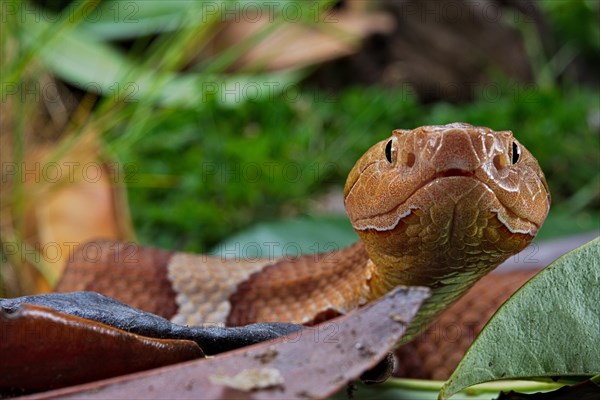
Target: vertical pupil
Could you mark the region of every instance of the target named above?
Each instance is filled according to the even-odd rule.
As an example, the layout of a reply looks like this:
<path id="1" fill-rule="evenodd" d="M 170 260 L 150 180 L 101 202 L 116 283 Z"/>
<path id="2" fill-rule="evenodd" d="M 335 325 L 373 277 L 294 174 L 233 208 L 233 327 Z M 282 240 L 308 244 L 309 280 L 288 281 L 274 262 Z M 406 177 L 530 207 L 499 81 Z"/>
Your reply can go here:
<path id="1" fill-rule="evenodd" d="M 516 164 L 518 161 L 520 157 L 520 149 L 518 145 L 514 142 L 512 144 L 512 164 Z"/>
<path id="2" fill-rule="evenodd" d="M 385 150 L 385 154 L 387 159 L 389 163 L 392 163 L 392 140 L 389 140 L 387 144 Z"/>

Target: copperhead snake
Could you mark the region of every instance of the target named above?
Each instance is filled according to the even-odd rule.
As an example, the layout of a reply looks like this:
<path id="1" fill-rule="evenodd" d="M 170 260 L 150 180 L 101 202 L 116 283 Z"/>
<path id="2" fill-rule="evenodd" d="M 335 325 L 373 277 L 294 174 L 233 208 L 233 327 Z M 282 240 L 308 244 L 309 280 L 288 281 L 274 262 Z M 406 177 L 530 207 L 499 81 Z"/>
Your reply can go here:
<path id="1" fill-rule="evenodd" d="M 442 312 L 469 290 L 476 282 L 508 258 L 528 246 L 545 220 L 550 206 L 550 195 L 543 173 L 533 155 L 507 131 L 497 131 L 462 123 L 438 126 L 425 126 L 410 130 L 394 130 L 391 137 L 372 146 L 358 161 L 348 176 L 344 191 L 344 200 L 348 215 L 361 241 L 329 254 L 302 256 L 294 259 L 260 260 L 229 259 L 148 249 L 135 255 L 137 263 L 127 263 L 125 259 L 115 260 L 115 253 L 124 258 L 127 254 L 123 247 L 104 252 L 100 261 L 91 263 L 79 254 L 69 262 L 57 291 L 94 290 L 131 305 L 172 319 L 175 323 L 193 325 L 217 323 L 235 326 L 258 322 L 290 322 L 312 324 L 349 311 L 383 295 L 398 285 L 425 286 L 431 288 L 432 294 L 410 326 L 405 342 L 417 336 Z M 502 287 L 502 280 L 493 279 L 477 293 L 471 294 L 476 302 L 497 287 Z M 532 273 L 526 273 L 518 280 L 513 279 L 512 290 Z M 435 372 L 415 376 L 441 378 Z M 430 354 L 440 354 L 440 349 L 430 348 Z M 400 351 L 411 351 L 409 344 Z"/>

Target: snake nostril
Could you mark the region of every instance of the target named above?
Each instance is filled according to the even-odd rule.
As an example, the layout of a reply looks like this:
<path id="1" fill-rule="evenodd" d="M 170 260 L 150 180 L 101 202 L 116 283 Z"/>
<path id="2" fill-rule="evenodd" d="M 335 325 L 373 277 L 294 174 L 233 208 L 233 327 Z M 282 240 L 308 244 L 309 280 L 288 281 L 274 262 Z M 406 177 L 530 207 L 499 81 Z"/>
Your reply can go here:
<path id="1" fill-rule="evenodd" d="M 505 157 L 502 155 L 499 154 L 495 156 L 493 160 L 494 166 L 499 170 L 506 168 L 508 166 L 506 157 Z"/>
<path id="2" fill-rule="evenodd" d="M 407 154 L 406 163 L 406 164 L 408 167 L 412 167 L 415 163 L 416 158 L 415 154 L 411 152 Z"/>

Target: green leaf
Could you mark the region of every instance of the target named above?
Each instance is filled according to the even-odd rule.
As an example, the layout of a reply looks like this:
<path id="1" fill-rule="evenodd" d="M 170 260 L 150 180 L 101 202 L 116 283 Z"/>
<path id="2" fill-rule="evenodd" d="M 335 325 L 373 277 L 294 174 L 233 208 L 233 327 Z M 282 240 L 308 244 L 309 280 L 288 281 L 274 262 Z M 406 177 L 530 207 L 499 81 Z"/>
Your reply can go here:
<path id="1" fill-rule="evenodd" d="M 230 77 L 226 77 L 218 71 L 214 73 L 181 73 L 169 71 L 158 71 L 147 65 L 139 65 L 114 47 L 100 40 L 84 27 L 78 26 L 75 29 L 57 31 L 53 40 L 43 44 L 38 50 L 37 54 L 45 65 L 64 80 L 87 91 L 97 93 L 108 97 L 121 98 L 125 102 L 137 102 L 143 99 L 148 104 L 158 103 L 171 106 L 194 107 L 200 104 L 206 104 L 213 99 L 217 102 L 232 107 L 237 107 L 249 100 L 271 100 L 278 93 L 297 82 L 300 71 L 286 71 L 257 74 L 240 74 Z M 37 43 L 44 42 L 44 37 L 53 25 L 43 19 L 37 20 L 31 16 L 23 19 L 21 28 L 25 43 L 32 48 Z"/>
<path id="2" fill-rule="evenodd" d="M 112 40 L 119 39 L 128 39 L 180 29 L 182 21 L 191 10 L 196 12 L 195 24 L 200 24 L 206 22 L 207 17 L 198 12 L 204 10 L 210 11 L 214 13 L 213 9 L 218 9 L 218 3 L 214 3 L 204 6 L 200 3 L 186 0 L 173 0 L 168 2 L 158 1 L 132 0 L 117 0 L 101 2 L 96 10 L 89 15 L 80 26 L 91 33 L 97 38 Z"/>
<path id="3" fill-rule="evenodd" d="M 346 216 L 337 217 L 306 217 L 266 223 L 260 223 L 238 234 L 231 237 L 217 246 L 211 253 L 224 257 L 239 256 L 249 258 L 263 257 L 268 258 L 276 258 L 284 256 L 293 256 L 333 251 L 351 244 L 359 240 Z"/>
<path id="4" fill-rule="evenodd" d="M 201 25 L 215 18 L 219 21 L 224 21 L 234 16 L 243 22 L 254 22 L 258 16 L 273 18 L 272 14 L 284 9 L 288 14 L 293 12 L 306 19 L 315 20 L 317 16 L 323 15 L 325 11 L 319 11 L 327 6 L 332 0 L 306 4 L 299 0 L 280 0 L 276 2 L 269 0 L 251 1 L 253 2 L 223 0 L 203 1 L 178 0 L 162 1 L 134 0 L 115 0 L 101 2 L 95 10 L 87 12 L 80 27 L 93 34 L 97 39 L 110 40 L 120 40 L 137 38 L 147 35 L 176 31 L 180 28 Z"/>
<path id="5" fill-rule="evenodd" d="M 598 348 L 600 341 L 600 237 L 562 256 L 541 272 L 518 291 L 498 310 L 472 345 L 440 392 L 439 399 L 446 399 L 464 388 L 479 383 L 502 379 L 514 379 L 538 377 L 573 376 L 590 376 L 600 373 L 600 352 Z"/>

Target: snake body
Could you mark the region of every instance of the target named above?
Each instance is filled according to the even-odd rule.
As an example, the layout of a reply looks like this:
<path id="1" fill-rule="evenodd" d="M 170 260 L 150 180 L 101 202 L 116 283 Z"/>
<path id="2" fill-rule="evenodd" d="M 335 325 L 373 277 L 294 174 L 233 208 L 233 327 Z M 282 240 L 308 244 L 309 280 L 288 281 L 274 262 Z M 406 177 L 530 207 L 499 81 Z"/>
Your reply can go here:
<path id="1" fill-rule="evenodd" d="M 272 260 L 225 259 L 200 255 L 160 252 L 149 258 L 143 269 L 137 270 L 133 263 L 126 268 L 115 268 L 114 253 L 102 255 L 103 262 L 90 263 L 77 257 L 70 262 L 58 287 L 58 291 L 95 290 L 140 308 L 159 313 L 181 324 L 223 323 L 229 325 L 240 325 L 256 322 L 290 322 L 310 324 L 347 312 L 383 295 L 398 285 L 425 286 L 431 288 L 432 294 L 411 325 L 405 341 L 414 337 L 481 278 L 511 256 L 524 249 L 536 235 L 549 210 L 550 196 L 544 176 L 535 158 L 515 139 L 511 131 L 497 131 L 462 123 L 425 127 L 410 130 L 394 130 L 391 137 L 374 145 L 358 161 L 349 174 L 344 191 L 344 202 L 351 222 L 360 239 L 356 244 L 330 253 Z"/>

